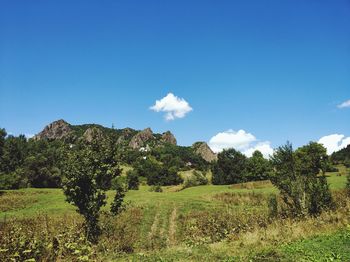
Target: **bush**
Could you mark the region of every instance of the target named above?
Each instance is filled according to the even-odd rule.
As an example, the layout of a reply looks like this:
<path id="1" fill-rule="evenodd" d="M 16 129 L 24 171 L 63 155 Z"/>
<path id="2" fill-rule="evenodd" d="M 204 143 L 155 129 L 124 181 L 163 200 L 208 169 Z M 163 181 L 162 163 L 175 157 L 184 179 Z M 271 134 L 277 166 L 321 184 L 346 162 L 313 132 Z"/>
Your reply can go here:
<path id="1" fill-rule="evenodd" d="M 140 183 L 138 174 L 136 170 L 129 170 L 127 173 L 126 178 L 129 191 L 130 190 L 137 190 L 139 189 L 139 185 Z"/>
<path id="2" fill-rule="evenodd" d="M 208 180 L 201 172 L 194 170 L 190 176 L 185 179 L 184 183 L 183 188 L 187 188 L 202 185 L 206 185 L 208 184 Z"/>
<path id="3" fill-rule="evenodd" d="M 155 185 L 151 186 L 151 187 L 149 191 L 152 192 L 163 192 L 162 187 L 159 185 Z"/>
<path id="4" fill-rule="evenodd" d="M 6 190 L 23 188 L 27 187 L 28 183 L 28 182 L 25 177 L 24 179 L 21 175 L 22 171 L 19 169 L 14 172 L 10 173 L 0 173 L 0 189 L 2 190 Z"/>

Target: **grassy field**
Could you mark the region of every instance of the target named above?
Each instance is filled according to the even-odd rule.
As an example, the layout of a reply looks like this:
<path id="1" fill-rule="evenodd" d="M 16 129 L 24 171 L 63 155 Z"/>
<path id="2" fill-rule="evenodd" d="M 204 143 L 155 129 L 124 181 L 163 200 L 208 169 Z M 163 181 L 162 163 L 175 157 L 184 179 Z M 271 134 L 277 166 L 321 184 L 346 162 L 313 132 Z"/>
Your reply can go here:
<path id="1" fill-rule="evenodd" d="M 345 228 L 349 221 L 349 206 L 345 203 L 341 205 L 345 206 L 335 212 L 326 213 L 319 219 L 309 218 L 305 221 L 293 221 L 285 220 L 270 222 L 267 218 L 267 200 L 269 195 L 279 192 L 267 181 L 262 181 L 226 186 L 209 185 L 194 187 L 178 191 L 178 187 L 164 187 L 162 193 L 150 192 L 148 186 L 141 186 L 139 190 L 132 190 L 128 192 L 125 199 L 131 209 L 120 219 L 121 223 L 135 223 L 132 230 L 133 253 L 129 254 L 102 253 L 103 259 L 110 260 L 149 261 L 195 261 L 199 260 L 210 261 L 218 260 L 229 261 L 249 260 L 256 261 L 293 261 L 297 257 L 304 257 L 306 261 L 336 261 L 350 261 L 349 238 L 349 231 Z M 67 216 L 78 217 L 71 205 L 65 202 L 65 197 L 60 189 L 23 189 L 2 192 L 0 198 L 0 221 L 10 221 L 14 219 L 22 219 L 39 218 L 47 215 L 52 219 L 60 219 Z M 346 179 L 345 170 L 341 169 L 341 175 L 334 173 L 329 173 L 327 178 L 333 192 L 337 192 L 345 187 Z M 108 202 L 112 200 L 114 192 L 108 191 Z M 236 224 L 242 224 L 246 226 L 237 229 Z M 322 247 L 323 253 L 313 251 Z M 323 260 L 323 256 L 334 260 Z M 342 194 L 337 198 L 342 202 Z M 105 211 L 110 207 L 106 206 Z"/>

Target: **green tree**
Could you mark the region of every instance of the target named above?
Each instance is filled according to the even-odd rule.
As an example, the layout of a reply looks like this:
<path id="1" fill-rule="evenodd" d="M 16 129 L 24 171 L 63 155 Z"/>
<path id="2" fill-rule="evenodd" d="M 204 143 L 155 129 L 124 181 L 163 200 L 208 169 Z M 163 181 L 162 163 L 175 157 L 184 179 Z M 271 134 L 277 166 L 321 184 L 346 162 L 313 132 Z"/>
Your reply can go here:
<path id="1" fill-rule="evenodd" d="M 263 180 L 268 179 L 269 173 L 270 173 L 272 169 L 269 160 L 265 159 L 260 151 L 255 151 L 252 156 L 248 159 L 247 164 L 247 180 L 250 181 Z"/>
<path id="2" fill-rule="evenodd" d="M 93 243 L 97 242 L 100 231 L 99 223 L 100 210 L 102 206 L 106 205 L 106 192 L 111 186 L 111 180 L 120 174 L 120 170 L 115 156 L 114 141 L 104 141 L 102 142 L 97 139 L 93 139 L 91 143 L 87 145 L 79 145 L 71 150 L 68 155 L 65 172 L 65 179 L 63 185 L 63 189 L 68 202 L 74 204 L 77 208 L 77 212 L 81 214 L 84 218 L 87 238 Z"/>
<path id="3" fill-rule="evenodd" d="M 212 171 L 213 175 L 212 180 L 213 184 L 231 184 L 244 182 L 246 181 L 247 163 L 247 158 L 243 154 L 239 152 L 234 149 L 224 150 L 218 154 L 218 158 L 217 162 L 213 164 Z"/>
<path id="4" fill-rule="evenodd" d="M 271 159 L 274 169 L 274 171 L 270 178 L 271 182 L 279 189 L 283 200 L 296 215 L 303 215 L 310 214 L 315 215 L 321 212 L 321 210 L 331 207 L 332 203 L 331 194 L 326 180 L 324 171 L 327 166 L 327 157 L 326 150 L 322 145 L 312 142 L 307 145 L 300 148 L 294 152 L 291 144 L 289 143 L 277 149 Z"/>
<path id="5" fill-rule="evenodd" d="M 21 135 L 17 137 L 11 135 L 7 137 L 3 146 L 2 165 L 2 171 L 5 173 L 9 173 L 13 172 L 19 167 L 22 165 L 27 155 L 27 141 L 24 135 Z"/>

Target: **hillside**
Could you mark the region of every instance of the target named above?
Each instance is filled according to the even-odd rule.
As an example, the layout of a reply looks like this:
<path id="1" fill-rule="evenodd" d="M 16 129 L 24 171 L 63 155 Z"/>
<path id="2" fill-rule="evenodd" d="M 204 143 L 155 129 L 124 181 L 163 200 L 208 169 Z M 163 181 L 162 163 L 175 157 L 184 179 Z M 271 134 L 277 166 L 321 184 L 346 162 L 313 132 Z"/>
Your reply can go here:
<path id="1" fill-rule="evenodd" d="M 341 163 L 347 165 L 345 166 L 350 166 L 350 145 L 348 145 L 348 146 L 338 151 L 333 153 L 331 156 L 331 160 L 336 163 Z"/>

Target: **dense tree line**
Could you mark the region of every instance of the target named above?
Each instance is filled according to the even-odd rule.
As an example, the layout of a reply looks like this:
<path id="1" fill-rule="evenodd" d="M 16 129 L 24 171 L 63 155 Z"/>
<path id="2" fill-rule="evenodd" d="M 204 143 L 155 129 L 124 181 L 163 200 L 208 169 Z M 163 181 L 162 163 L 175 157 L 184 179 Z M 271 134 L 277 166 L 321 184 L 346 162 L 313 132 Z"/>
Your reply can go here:
<path id="1" fill-rule="evenodd" d="M 233 149 L 224 150 L 218 154 L 218 160 L 213 164 L 212 169 L 212 173 L 213 175 L 212 180 L 213 184 L 231 184 L 252 181 L 264 180 L 269 178 L 269 174 L 272 170 L 271 164 L 268 160 L 264 158 L 261 152 L 257 151 L 253 153 L 252 157 L 248 158 L 240 152 Z"/>
<path id="2" fill-rule="evenodd" d="M 62 176 L 61 172 L 64 165 L 64 161 L 66 153 L 69 149 L 68 145 L 59 140 L 51 141 L 42 140 L 36 141 L 32 139 L 27 140 L 25 136 L 21 135 L 17 137 L 11 135 L 7 136 L 5 129 L 0 129 L 0 188 L 5 189 L 15 189 L 25 187 L 60 187 Z"/>
<path id="3" fill-rule="evenodd" d="M 0 189 L 15 189 L 29 187 L 33 187 L 42 188 L 46 187 L 53 188 L 61 187 L 64 176 L 64 169 L 70 161 L 69 157 L 69 152 L 74 151 L 78 148 L 82 149 L 89 146 L 86 140 L 82 139 L 75 139 L 74 144 L 63 140 L 48 140 L 44 139 L 40 140 L 28 139 L 24 135 L 16 136 L 8 135 L 4 129 L 0 129 Z M 121 148 L 116 142 L 113 147 L 119 162 L 132 165 L 135 169 L 134 176 L 129 178 L 135 180 L 135 176 L 144 177 L 149 185 L 172 185 L 182 183 L 182 178 L 178 175 L 178 171 L 191 168 L 202 170 L 207 170 L 210 164 L 192 151 L 191 147 L 180 147 L 172 145 L 165 145 L 154 148 L 147 152 L 143 152 L 136 150 Z M 102 145 L 107 141 L 116 140 L 118 134 L 111 132 L 101 138 L 95 140 L 97 144 Z M 136 188 L 135 184 L 130 187 Z"/>

